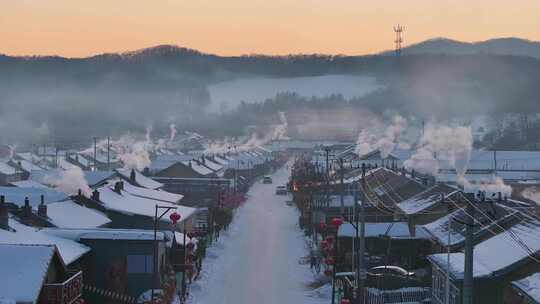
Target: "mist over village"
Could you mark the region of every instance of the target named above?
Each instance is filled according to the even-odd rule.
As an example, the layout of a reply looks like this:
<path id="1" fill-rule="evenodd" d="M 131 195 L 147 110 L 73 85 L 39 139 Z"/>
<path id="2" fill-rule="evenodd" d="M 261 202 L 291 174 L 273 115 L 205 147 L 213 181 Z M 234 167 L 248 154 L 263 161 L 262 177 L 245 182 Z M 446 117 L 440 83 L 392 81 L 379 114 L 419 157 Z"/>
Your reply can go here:
<path id="1" fill-rule="evenodd" d="M 527 0 L 513 4 L 480 0 L 435 3 L 413 0 L 407 6 L 372 1 L 331 3 L 304 0 L 267 2 L 238 0 L 215 3 L 203 1 L 128 2 L 47 0 L 6 2 L 0 5 L 0 198 L 0 304 L 132 304 L 231 304 L 235 303 L 378 304 L 421 303 L 444 304 L 539 304 L 540 300 L 540 36 L 539 2 Z"/>

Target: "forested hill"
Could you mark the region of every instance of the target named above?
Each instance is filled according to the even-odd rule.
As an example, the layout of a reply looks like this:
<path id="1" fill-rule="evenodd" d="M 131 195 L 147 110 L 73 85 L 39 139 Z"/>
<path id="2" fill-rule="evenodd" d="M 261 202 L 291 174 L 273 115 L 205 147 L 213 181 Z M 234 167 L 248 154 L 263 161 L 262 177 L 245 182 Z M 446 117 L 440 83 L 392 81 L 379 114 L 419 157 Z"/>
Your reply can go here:
<path id="1" fill-rule="evenodd" d="M 416 54 L 400 56 L 340 56 L 316 55 L 266 56 L 262 55 L 227 57 L 213 55 L 174 46 L 165 45 L 121 54 L 106 54 L 85 58 L 41 57 L 20 57 L 0 56 L 0 128 L 6 130 L 13 125 L 21 126 L 10 135 L 17 138 L 33 133 L 46 122 L 50 132 L 68 137 L 83 133 L 99 135 L 134 128 L 142 129 L 150 122 L 180 121 L 183 127 L 209 125 L 202 117 L 210 101 L 209 84 L 246 77 L 292 77 L 337 74 L 374 76 L 382 88 L 355 101 L 355 105 L 379 112 L 389 109 L 421 116 L 456 115 L 473 112 L 485 112 L 502 113 L 506 111 L 537 112 L 540 90 L 540 60 L 531 57 L 483 54 L 450 55 L 442 54 Z"/>

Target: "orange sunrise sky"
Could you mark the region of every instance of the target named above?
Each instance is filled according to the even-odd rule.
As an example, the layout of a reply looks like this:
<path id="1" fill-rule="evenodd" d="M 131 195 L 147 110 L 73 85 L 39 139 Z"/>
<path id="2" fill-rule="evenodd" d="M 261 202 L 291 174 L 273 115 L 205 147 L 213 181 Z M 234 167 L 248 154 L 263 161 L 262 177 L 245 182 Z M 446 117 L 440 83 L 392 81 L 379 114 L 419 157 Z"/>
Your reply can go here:
<path id="1" fill-rule="evenodd" d="M 540 0 L 457 0 L 453 1 L 443 0 L 374 1 L 370 0 L 231 0 L 130 0 L 94 0 L 90 1 L 68 0 L 0 0 L 0 53 L 11 55 L 58 55 L 70 57 L 80 57 L 109 52 L 119 52 L 138 49 L 162 44 L 174 44 L 221 55 L 236 55 L 256 53 L 273 54 L 304 53 L 349 54 L 367 54 L 393 48 L 393 25 L 400 23 L 405 27 L 405 45 L 436 37 L 445 37 L 466 41 L 476 41 L 499 37 L 518 37 L 540 41 Z"/>

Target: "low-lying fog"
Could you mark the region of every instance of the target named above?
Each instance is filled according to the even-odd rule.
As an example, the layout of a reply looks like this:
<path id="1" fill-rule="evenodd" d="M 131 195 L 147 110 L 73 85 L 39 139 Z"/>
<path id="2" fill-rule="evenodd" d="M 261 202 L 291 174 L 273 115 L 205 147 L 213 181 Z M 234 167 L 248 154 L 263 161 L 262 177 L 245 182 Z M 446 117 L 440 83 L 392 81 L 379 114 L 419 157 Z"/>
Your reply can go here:
<path id="1" fill-rule="evenodd" d="M 257 102 L 262 102 L 266 99 L 275 97 L 279 92 L 295 92 L 302 96 L 309 97 L 313 96 L 322 97 L 334 94 L 340 94 L 347 98 L 360 97 L 365 95 L 380 87 L 375 78 L 367 76 L 335 75 L 325 75 L 323 76 L 287 78 L 264 78 L 240 79 L 218 83 L 208 87 L 211 99 L 211 104 L 208 109 L 212 112 L 220 112 L 229 110 L 235 107 L 243 101 L 250 103 Z"/>

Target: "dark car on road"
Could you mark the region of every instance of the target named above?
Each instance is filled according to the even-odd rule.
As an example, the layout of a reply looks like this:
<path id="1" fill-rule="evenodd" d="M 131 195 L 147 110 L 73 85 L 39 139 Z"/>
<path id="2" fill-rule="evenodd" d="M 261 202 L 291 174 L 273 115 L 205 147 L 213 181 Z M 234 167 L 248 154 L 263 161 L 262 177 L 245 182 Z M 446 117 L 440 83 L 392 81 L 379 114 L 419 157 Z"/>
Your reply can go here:
<path id="1" fill-rule="evenodd" d="M 263 179 L 263 184 L 272 184 L 272 178 L 269 176 L 264 176 Z"/>

